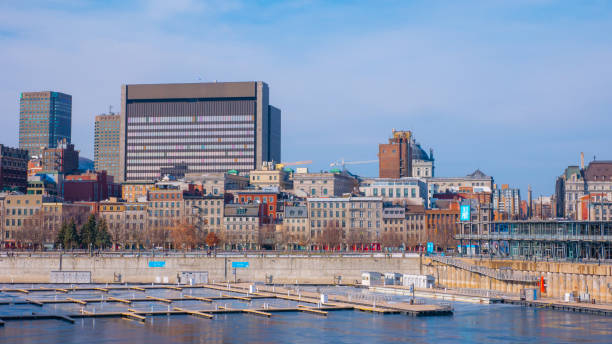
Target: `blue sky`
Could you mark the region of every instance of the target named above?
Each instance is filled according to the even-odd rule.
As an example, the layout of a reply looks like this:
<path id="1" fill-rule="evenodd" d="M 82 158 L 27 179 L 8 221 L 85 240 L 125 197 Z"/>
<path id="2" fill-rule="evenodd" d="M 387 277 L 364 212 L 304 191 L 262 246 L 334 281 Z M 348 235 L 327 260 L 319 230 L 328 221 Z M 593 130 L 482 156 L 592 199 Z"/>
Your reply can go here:
<path id="1" fill-rule="evenodd" d="M 119 109 L 121 83 L 141 83 L 263 80 L 271 86 L 271 103 L 283 110 L 283 161 L 313 160 L 312 170 L 327 169 L 333 160 L 376 160 L 377 144 L 385 142 L 392 128 L 411 130 L 425 149 L 434 148 L 438 176 L 466 175 L 478 167 L 497 181 L 519 187 L 525 192 L 529 183 L 537 194 L 552 194 L 555 179 L 567 165 L 578 163 L 579 152 L 584 151 L 587 159 L 612 159 L 611 131 L 612 125 L 612 1 L 497 0 L 481 1 L 203 1 L 93 1 L 49 1 L 5 1 L 0 4 L 0 142 L 10 145 L 18 144 L 18 100 L 20 92 L 51 89 L 73 94 L 73 141 L 84 156 L 93 157 L 93 116 L 107 111 L 109 105 Z M 352 171 L 366 176 L 377 176 L 377 164 L 354 166 Z"/>

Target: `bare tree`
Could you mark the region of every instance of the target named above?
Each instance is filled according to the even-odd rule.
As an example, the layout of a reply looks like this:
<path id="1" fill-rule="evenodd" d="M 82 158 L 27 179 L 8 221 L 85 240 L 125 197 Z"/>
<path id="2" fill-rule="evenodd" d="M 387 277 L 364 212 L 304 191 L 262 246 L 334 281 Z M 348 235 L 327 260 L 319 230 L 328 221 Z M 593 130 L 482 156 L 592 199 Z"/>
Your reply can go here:
<path id="1" fill-rule="evenodd" d="M 331 220 L 324 229 L 319 239 L 319 243 L 323 246 L 327 246 L 329 250 L 336 250 L 338 246 L 342 245 L 342 230 L 339 225 Z"/>
<path id="2" fill-rule="evenodd" d="M 35 249 L 43 249 L 45 243 L 53 242 L 53 235 L 44 229 L 42 222 L 43 217 L 42 213 L 38 212 L 33 214 L 27 218 L 23 219 L 22 225 L 19 229 L 15 231 L 15 240 L 23 246 L 23 247 Z"/>
<path id="3" fill-rule="evenodd" d="M 186 222 L 182 222 L 174 225 L 169 228 L 170 235 L 170 239 L 175 249 L 191 249 L 197 246 L 197 242 L 196 227 L 193 225 Z"/>
<path id="4" fill-rule="evenodd" d="M 402 239 L 400 235 L 396 233 L 390 231 L 382 234 L 381 239 L 381 243 L 383 247 L 388 248 L 396 248 L 400 247 L 402 243 Z"/>
<path id="5" fill-rule="evenodd" d="M 347 238 L 347 244 L 351 246 L 354 246 L 358 248 L 363 245 L 367 243 L 367 231 L 363 228 L 352 228 L 351 230 L 350 228 Z"/>

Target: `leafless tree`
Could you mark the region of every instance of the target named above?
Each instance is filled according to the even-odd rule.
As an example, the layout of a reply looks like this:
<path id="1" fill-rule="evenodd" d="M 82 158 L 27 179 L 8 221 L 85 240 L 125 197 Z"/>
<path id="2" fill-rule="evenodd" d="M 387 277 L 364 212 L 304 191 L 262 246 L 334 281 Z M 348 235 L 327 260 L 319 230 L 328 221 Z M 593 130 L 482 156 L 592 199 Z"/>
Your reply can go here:
<path id="1" fill-rule="evenodd" d="M 327 246 L 329 250 L 334 250 L 342 244 L 342 230 L 339 225 L 331 220 L 324 229 L 319 239 L 319 243 L 323 246 Z"/>

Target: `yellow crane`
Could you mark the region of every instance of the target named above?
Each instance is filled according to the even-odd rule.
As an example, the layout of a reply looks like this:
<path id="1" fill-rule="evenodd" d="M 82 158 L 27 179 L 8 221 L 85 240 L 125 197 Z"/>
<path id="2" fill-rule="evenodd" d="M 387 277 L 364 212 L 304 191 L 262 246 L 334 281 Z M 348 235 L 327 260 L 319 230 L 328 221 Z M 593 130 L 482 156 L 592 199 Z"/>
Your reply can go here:
<path id="1" fill-rule="evenodd" d="M 289 162 L 285 162 L 276 164 L 275 168 L 278 170 L 282 170 L 284 167 L 302 165 L 308 165 L 313 163 L 313 161 L 311 160 L 305 160 L 307 161 Z"/>

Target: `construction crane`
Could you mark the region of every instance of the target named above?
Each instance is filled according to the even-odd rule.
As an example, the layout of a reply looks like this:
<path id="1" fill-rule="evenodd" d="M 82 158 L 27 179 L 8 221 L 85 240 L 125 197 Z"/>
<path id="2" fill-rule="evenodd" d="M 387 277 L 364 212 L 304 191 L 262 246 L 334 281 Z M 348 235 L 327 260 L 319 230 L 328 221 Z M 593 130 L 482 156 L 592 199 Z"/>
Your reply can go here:
<path id="1" fill-rule="evenodd" d="M 376 163 L 379 161 L 377 160 L 355 161 L 348 161 L 348 162 L 343 159 L 340 160 L 335 162 L 330 163 L 330 167 L 341 167 L 343 171 L 344 170 L 346 170 L 345 164 L 346 165 L 356 165 L 367 164 Z"/>
<path id="2" fill-rule="evenodd" d="M 307 161 L 289 162 L 285 162 L 276 164 L 276 168 L 277 170 L 281 170 L 285 167 L 289 166 L 306 165 L 312 164 L 314 162 L 311 160 L 305 160 Z"/>

